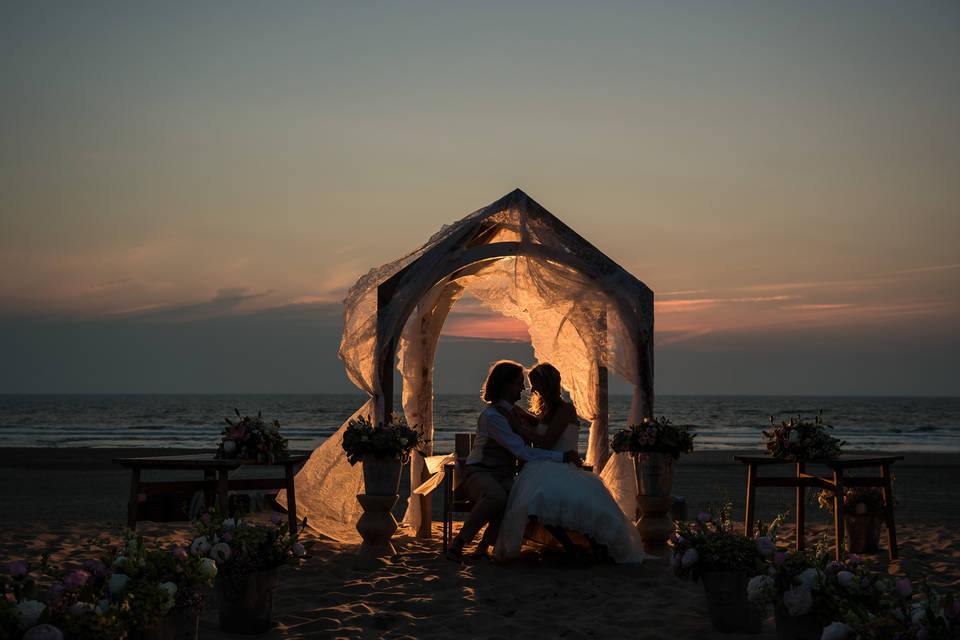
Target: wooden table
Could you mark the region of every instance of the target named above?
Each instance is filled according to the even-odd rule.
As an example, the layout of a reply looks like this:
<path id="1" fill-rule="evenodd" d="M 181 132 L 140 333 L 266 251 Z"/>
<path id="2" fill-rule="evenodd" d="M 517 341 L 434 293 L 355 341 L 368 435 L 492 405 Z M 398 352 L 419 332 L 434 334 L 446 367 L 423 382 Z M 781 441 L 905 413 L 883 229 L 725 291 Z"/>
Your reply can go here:
<path id="1" fill-rule="evenodd" d="M 287 507 L 291 535 L 297 535 L 296 503 L 294 485 L 294 466 L 304 463 L 309 456 L 302 454 L 289 456 L 269 465 L 248 459 L 221 459 L 205 454 L 129 458 L 116 458 L 112 461 L 131 470 L 131 485 L 128 509 L 128 526 L 135 530 L 137 501 L 140 494 L 203 490 L 207 507 L 214 506 L 216 497 L 225 510 L 227 503 L 228 490 L 255 490 L 286 489 Z M 203 472 L 203 480 L 173 480 L 141 482 L 142 470 L 198 470 Z M 229 480 L 229 473 L 247 465 L 263 466 L 269 468 L 283 467 L 284 478 L 248 478 Z"/>
<path id="2" fill-rule="evenodd" d="M 748 468 L 745 526 L 746 535 L 751 536 L 756 500 L 756 488 L 761 487 L 796 487 L 796 549 L 802 549 L 804 545 L 805 491 L 807 487 L 818 487 L 834 493 L 834 525 L 836 540 L 836 559 L 840 561 L 844 535 L 843 496 L 846 487 L 880 487 L 882 491 L 884 520 L 887 526 L 888 548 L 890 560 L 898 558 L 890 467 L 898 460 L 902 460 L 903 456 L 870 457 L 866 456 L 839 456 L 834 458 L 803 461 L 776 458 L 769 456 L 733 456 Z M 795 465 L 795 474 L 788 476 L 773 476 L 759 477 L 758 468 L 783 464 Z M 807 464 L 826 465 L 832 472 L 832 477 L 805 473 Z M 880 476 L 851 476 L 846 474 L 850 469 L 867 468 L 880 468 Z"/>

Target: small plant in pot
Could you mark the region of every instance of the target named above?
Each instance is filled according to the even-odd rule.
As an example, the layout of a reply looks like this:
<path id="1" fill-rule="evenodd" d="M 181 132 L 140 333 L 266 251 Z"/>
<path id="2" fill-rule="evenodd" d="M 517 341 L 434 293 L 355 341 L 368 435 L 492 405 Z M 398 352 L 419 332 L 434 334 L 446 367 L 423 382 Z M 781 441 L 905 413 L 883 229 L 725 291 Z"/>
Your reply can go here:
<path id="1" fill-rule="evenodd" d="M 672 548 L 671 566 L 678 577 L 695 581 L 702 579 L 713 626 L 723 632 L 759 633 L 761 625 L 760 610 L 746 598 L 746 587 L 749 579 L 765 569 L 764 558 L 774 552 L 774 538 L 779 519 L 769 527 L 760 526 L 760 537 L 753 539 L 734 530 L 731 519 L 732 504 L 728 500 L 718 509 L 712 507 L 691 522 L 678 522 L 676 531 L 670 538 L 669 544 Z"/>
<path id="2" fill-rule="evenodd" d="M 193 523 L 196 536 L 190 546 L 190 554 L 214 561 L 217 568 L 215 584 L 219 606 L 219 619 L 221 630 L 237 633 L 263 633 L 272 626 L 272 607 L 274 595 L 280 579 L 278 568 L 284 565 L 299 565 L 308 555 L 308 544 L 302 544 L 290 535 L 287 520 L 274 513 L 269 522 L 251 522 L 226 518 L 215 512 L 209 511 Z"/>
<path id="3" fill-rule="evenodd" d="M 402 417 L 394 415 L 392 421 L 385 425 L 381 424 L 374 425 L 369 417 L 361 417 L 350 421 L 344 431 L 342 446 L 351 465 L 363 461 L 365 493 L 369 495 L 393 495 L 397 493 L 402 466 L 409 460 L 413 451 L 422 447 L 426 442 L 415 427 L 408 427 Z"/>

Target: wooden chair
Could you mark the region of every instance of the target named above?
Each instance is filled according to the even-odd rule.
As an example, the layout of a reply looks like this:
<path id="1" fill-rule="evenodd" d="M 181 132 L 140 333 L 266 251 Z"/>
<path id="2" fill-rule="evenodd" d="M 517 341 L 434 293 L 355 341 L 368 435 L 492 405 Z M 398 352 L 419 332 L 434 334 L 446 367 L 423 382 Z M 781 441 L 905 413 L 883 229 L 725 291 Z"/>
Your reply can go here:
<path id="1" fill-rule="evenodd" d="M 447 463 L 444 467 L 443 534 L 443 552 L 447 550 L 449 541 L 452 536 L 453 513 L 462 513 L 471 511 L 475 503 L 463 495 L 460 483 L 463 471 L 463 466 L 474 442 L 475 434 L 471 433 L 456 433 L 455 438 L 455 445 L 456 463 Z"/>

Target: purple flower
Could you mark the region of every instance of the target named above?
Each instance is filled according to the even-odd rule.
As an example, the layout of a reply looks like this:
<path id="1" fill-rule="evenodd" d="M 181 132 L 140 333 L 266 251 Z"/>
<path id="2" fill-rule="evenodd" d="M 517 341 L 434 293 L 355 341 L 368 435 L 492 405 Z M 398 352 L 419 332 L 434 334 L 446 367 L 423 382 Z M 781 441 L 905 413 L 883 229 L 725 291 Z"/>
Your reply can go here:
<path id="1" fill-rule="evenodd" d="M 209 524 L 211 521 L 211 516 L 207 513 L 206 513 L 201 516 L 201 520 L 205 523 Z"/>
<path id="2" fill-rule="evenodd" d="M 904 597 L 912 595 L 912 586 L 910 582 L 909 578 L 903 578 L 896 581 L 896 587 L 898 592 Z"/>
<path id="3" fill-rule="evenodd" d="M 187 559 L 188 554 L 185 548 L 181 546 L 179 546 L 174 549 L 173 554 L 174 558 L 179 561 L 183 561 Z"/>
<path id="4" fill-rule="evenodd" d="M 785 552 L 778 551 L 773 554 L 773 561 L 775 565 L 781 565 L 785 562 L 786 556 Z"/>
<path id="5" fill-rule="evenodd" d="M 711 517 L 708 513 L 701 512 L 698 516 L 698 520 L 702 523 L 706 523 L 710 521 Z"/>
<path id="6" fill-rule="evenodd" d="M 278 514 L 274 513 L 273 515 L 272 513 L 271 520 L 272 524 L 277 525 L 281 522 L 281 518 Z"/>
<path id="7" fill-rule="evenodd" d="M 850 553 L 848 557 L 849 562 L 851 566 L 855 566 L 860 563 L 861 559 L 859 554 Z"/>
<path id="8" fill-rule="evenodd" d="M 105 564 L 99 560 L 89 560 L 84 563 L 84 568 L 90 573 L 96 576 L 105 576 L 108 570 Z"/>
<path id="9" fill-rule="evenodd" d="M 232 537 L 230 533 L 229 532 L 225 532 L 220 536 L 223 541 L 228 543 L 232 541 Z"/>
<path id="10" fill-rule="evenodd" d="M 27 573 L 27 569 L 26 564 L 22 561 L 15 561 L 7 565 L 7 570 L 10 576 L 16 579 L 23 578 Z"/>
<path id="11" fill-rule="evenodd" d="M 83 570 L 77 570 L 64 577 L 63 584 L 67 591 L 75 591 L 85 584 L 90 577 L 89 573 Z"/>

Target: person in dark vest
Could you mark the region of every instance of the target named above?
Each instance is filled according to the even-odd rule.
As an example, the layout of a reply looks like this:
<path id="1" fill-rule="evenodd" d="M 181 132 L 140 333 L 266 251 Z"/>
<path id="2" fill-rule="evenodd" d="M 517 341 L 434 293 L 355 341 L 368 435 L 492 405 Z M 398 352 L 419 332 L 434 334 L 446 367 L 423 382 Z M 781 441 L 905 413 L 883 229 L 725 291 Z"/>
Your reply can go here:
<path id="1" fill-rule="evenodd" d="M 447 551 L 448 559 L 462 561 L 464 546 L 472 541 L 482 527 L 487 525 L 476 552 L 478 556 L 485 556 L 496 540 L 508 495 L 517 471 L 517 460 L 529 461 L 546 459 L 561 462 L 576 462 L 580 458 L 576 451 L 551 451 L 529 447 L 515 430 L 521 429 L 520 418 L 516 413 L 515 403 L 520 399 L 525 386 L 524 368 L 516 362 L 503 359 L 492 366 L 484 383 L 482 399 L 489 404 L 478 419 L 476 439 L 466 461 L 462 482 L 463 491 L 475 504 Z"/>

